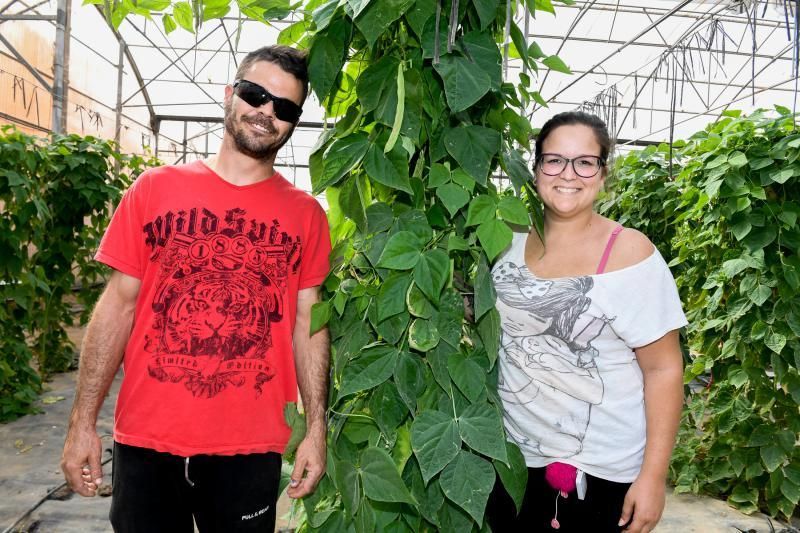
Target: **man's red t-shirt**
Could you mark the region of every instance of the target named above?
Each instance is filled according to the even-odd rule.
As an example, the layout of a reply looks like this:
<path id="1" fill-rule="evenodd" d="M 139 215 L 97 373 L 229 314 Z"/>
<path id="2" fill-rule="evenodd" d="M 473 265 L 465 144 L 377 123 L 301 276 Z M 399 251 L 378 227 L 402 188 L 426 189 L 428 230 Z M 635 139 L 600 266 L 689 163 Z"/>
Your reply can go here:
<path id="1" fill-rule="evenodd" d="M 259 183 L 238 187 L 222 179 L 201 161 L 185 165 L 154 168 L 142 174 L 125 194 L 100 245 L 95 259 L 142 281 L 133 326 L 123 360 L 124 376 L 116 407 L 114 437 L 118 442 L 188 457 L 197 454 L 240 454 L 273 451 L 282 453 L 290 433 L 282 412 L 286 403 L 298 399 L 292 343 L 298 290 L 320 285 L 329 272 L 330 237 L 325 212 L 313 197 L 296 188 L 278 173 Z"/>

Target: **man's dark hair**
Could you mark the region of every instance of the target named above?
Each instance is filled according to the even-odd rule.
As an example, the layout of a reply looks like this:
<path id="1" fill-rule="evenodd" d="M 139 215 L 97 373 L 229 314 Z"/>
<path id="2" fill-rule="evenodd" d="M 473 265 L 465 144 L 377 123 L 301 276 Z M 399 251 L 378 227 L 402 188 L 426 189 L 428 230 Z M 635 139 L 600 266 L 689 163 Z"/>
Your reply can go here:
<path id="1" fill-rule="evenodd" d="M 593 130 L 596 140 L 600 146 L 601 150 L 600 156 L 604 163 L 607 163 L 611 148 L 612 143 L 605 123 L 597 116 L 581 111 L 571 111 L 557 114 L 550 118 L 544 125 L 537 136 L 535 144 L 535 150 L 536 154 L 534 166 L 539 164 L 542 156 L 543 144 L 546 139 L 552 131 L 561 126 L 580 125 L 587 126 Z"/>
<path id="2" fill-rule="evenodd" d="M 303 51 L 298 50 L 287 46 L 279 45 L 266 46 L 248 53 L 239 65 L 235 78 L 237 80 L 242 79 L 248 69 L 255 63 L 259 61 L 264 61 L 276 64 L 283 70 L 289 73 L 302 82 L 303 88 L 303 97 L 300 105 L 304 103 L 308 93 L 309 85 L 307 65 L 307 54 Z"/>

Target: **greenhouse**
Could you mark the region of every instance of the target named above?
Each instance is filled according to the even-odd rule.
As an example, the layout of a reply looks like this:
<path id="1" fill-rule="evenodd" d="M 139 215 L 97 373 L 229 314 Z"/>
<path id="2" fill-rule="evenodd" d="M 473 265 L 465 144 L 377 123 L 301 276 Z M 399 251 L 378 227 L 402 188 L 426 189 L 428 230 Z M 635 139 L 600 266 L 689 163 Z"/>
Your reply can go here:
<path id="1" fill-rule="evenodd" d="M 191 461 L 283 454 L 268 480 L 249 465 L 242 476 L 278 490 L 278 498 L 229 511 L 228 498 L 188 512 L 189 530 L 239 530 L 205 521 L 229 513 L 277 531 L 659 531 L 799 531 L 800 518 L 800 134 L 797 129 L 800 68 L 800 2 L 789 0 L 194 0 L 0 0 L 0 397 L 0 526 L 5 531 L 113 531 L 144 516 L 120 511 L 110 474 L 127 447 L 149 450 L 177 459 L 176 471 L 195 492 Z M 88 412 L 93 451 L 70 479 L 78 422 Z M 564 489 L 554 480 L 555 464 L 566 469 Z M 608 530 L 595 509 L 614 515 Z"/>

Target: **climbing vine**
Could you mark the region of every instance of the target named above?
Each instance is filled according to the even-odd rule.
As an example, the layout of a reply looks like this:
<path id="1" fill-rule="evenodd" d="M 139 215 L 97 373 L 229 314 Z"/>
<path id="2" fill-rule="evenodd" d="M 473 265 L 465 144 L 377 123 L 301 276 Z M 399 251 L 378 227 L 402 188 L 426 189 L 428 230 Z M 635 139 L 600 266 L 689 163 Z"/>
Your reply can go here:
<path id="1" fill-rule="evenodd" d="M 728 111 L 716 122 L 675 147 L 675 180 L 668 179 L 667 145 L 630 153 L 618 162 L 614 192 L 601 204 L 601 211 L 648 234 L 666 257 L 670 258 L 690 325 L 686 332 L 689 351 L 685 374 L 688 398 L 670 474 L 679 492 L 711 492 L 748 513 L 762 508 L 774 516 L 792 517 L 800 498 L 800 453 L 796 444 L 800 430 L 800 300 L 796 297 L 800 288 L 800 137 L 791 110 L 778 107 L 776 112 L 758 111 L 747 117 Z"/>

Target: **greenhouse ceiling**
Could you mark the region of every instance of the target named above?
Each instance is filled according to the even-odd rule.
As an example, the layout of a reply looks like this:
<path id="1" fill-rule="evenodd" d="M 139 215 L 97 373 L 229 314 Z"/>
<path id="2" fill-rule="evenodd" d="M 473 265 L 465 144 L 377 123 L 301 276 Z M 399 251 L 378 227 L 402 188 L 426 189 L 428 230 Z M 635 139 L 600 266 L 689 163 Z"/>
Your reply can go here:
<path id="1" fill-rule="evenodd" d="M 587 0 L 567 6 L 557 3 L 556 14 L 537 12 L 535 17 L 518 9 L 514 18 L 527 37 L 528 44 L 536 42 L 546 55 L 557 54 L 571 70 L 571 74 L 546 69 L 533 76 L 547 107 L 535 103 L 528 112 L 535 127 L 557 112 L 581 107 L 605 118 L 621 146 L 637 146 L 687 137 L 728 109 L 749 110 L 780 105 L 794 110 L 797 98 L 797 2 L 793 0 Z M 221 140 L 223 87 L 231 81 L 239 61 L 248 51 L 276 41 L 279 32 L 297 20 L 291 17 L 265 24 L 230 14 L 222 19 L 209 20 L 194 34 L 179 29 L 167 35 L 158 15 L 151 20 L 129 16 L 114 34 L 96 7 L 76 4 L 72 8 L 71 27 L 73 54 L 83 57 L 84 68 L 98 79 L 97 89 L 111 108 L 118 101 L 124 115 L 157 131 L 155 136 L 142 142 L 177 160 L 213 154 Z M 326 117 L 312 96 L 291 143 L 281 152 L 279 161 L 296 180 L 307 184 L 306 160 Z M 35 24 L 20 18 L 39 15 L 54 17 L 56 4 L 51 0 L 13 0 L 0 9 L 0 24 Z M 509 81 L 518 81 L 522 63 L 509 56 L 504 73 Z M 117 96 L 118 41 L 125 44 L 121 94 Z M 8 47 L 8 41 L 0 43 L 0 51 Z"/>

